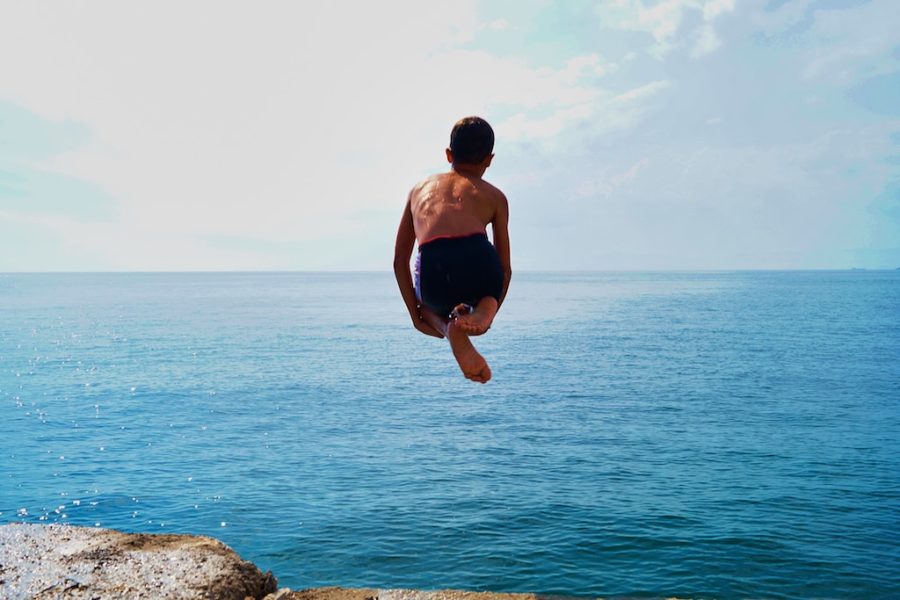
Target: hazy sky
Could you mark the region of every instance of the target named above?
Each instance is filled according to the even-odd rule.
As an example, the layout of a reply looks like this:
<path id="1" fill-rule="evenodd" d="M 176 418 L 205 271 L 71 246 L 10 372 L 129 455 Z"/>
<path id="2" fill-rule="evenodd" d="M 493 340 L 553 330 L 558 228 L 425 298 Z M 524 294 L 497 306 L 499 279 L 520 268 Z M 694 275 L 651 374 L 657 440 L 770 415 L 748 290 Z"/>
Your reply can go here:
<path id="1" fill-rule="evenodd" d="M 486 117 L 497 132 L 496 159 L 485 177 L 506 191 L 510 202 L 513 269 L 900 268 L 900 3 L 896 0 L 674 0 L 378 2 L 0 2 L 0 271 L 71 270 L 390 269 L 396 227 L 408 192 L 418 178 L 446 168 L 443 152 L 454 120 L 473 113 Z"/>

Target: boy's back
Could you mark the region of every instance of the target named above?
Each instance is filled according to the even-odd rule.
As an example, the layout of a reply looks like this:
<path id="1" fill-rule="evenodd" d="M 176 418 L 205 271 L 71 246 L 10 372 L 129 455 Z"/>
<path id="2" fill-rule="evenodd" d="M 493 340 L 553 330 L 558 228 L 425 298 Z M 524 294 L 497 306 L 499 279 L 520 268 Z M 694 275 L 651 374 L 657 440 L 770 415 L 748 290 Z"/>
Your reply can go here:
<path id="1" fill-rule="evenodd" d="M 462 236 L 485 232 L 486 226 L 494 221 L 498 213 L 506 210 L 506 199 L 501 191 L 481 178 L 454 171 L 429 177 L 415 186 L 410 194 L 410 207 L 416 238 L 420 245 L 437 238 Z"/>

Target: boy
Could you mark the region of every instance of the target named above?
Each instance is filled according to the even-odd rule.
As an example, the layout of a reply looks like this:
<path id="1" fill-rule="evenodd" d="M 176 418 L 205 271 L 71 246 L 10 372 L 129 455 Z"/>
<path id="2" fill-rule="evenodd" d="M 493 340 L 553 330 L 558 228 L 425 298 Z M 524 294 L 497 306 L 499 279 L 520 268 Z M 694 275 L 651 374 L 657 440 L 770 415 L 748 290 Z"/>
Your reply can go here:
<path id="1" fill-rule="evenodd" d="M 472 344 L 468 336 L 480 335 L 488 330 L 506 294 L 511 276 L 507 199 L 501 191 L 481 178 L 493 159 L 494 133 L 489 124 L 479 117 L 467 117 L 457 122 L 452 129 L 449 148 L 445 151 L 452 170 L 425 179 L 411 190 L 397 233 L 394 260 L 394 271 L 403 298 L 415 328 L 425 334 L 449 340 L 451 349 L 465 377 L 484 384 L 491 378 L 491 369 Z M 410 273 L 409 263 L 415 241 L 419 247 L 415 271 L 415 285 Z M 486 227 L 492 225 L 493 246 L 487 237 Z"/>

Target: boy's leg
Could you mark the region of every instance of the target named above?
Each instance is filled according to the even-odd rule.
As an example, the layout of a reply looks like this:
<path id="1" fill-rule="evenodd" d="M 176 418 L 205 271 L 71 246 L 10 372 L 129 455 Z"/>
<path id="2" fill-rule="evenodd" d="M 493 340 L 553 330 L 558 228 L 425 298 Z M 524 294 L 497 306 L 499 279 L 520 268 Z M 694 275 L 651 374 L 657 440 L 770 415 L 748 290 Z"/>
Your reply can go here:
<path id="1" fill-rule="evenodd" d="M 459 327 L 469 335 L 480 335 L 484 333 L 489 329 L 496 314 L 499 306 L 496 298 L 490 296 L 486 296 L 479 301 L 474 310 L 468 314 L 460 316 L 456 321 Z"/>
<path id="2" fill-rule="evenodd" d="M 450 322 L 425 306 L 421 307 L 422 318 L 448 339 L 453 353 L 465 377 L 476 382 L 485 383 L 491 378 L 491 371 L 485 359 L 477 351 L 472 344 L 467 333 L 458 326 L 458 318 Z"/>

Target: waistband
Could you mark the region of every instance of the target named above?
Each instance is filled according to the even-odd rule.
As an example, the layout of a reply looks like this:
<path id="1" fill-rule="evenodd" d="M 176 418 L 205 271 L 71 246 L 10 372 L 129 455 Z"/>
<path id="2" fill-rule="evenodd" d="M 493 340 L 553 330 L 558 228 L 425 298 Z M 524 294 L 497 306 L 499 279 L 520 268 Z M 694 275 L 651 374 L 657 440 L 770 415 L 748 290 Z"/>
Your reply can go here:
<path id="1" fill-rule="evenodd" d="M 449 235 L 437 236 L 419 244 L 420 249 L 425 246 L 437 242 L 451 240 L 460 240 L 470 238 L 476 238 L 480 237 L 487 238 L 486 232 L 476 232 L 474 233 L 455 235 Z"/>

